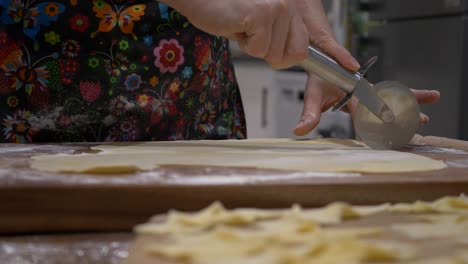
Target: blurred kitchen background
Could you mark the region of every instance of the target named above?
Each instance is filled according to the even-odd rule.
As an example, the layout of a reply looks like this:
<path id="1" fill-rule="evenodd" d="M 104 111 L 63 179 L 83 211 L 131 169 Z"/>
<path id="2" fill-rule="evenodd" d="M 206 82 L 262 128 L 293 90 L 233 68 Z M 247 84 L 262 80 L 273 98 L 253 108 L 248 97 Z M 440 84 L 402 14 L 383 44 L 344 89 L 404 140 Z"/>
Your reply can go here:
<path id="1" fill-rule="evenodd" d="M 436 104 L 422 107 L 422 111 L 431 117 L 431 123 L 419 129 L 418 134 L 447 137 L 468 140 L 468 105 L 463 103 L 468 97 L 468 92 L 464 88 L 468 79 L 468 25 L 467 21 L 468 1 L 460 0 L 323 0 L 331 24 L 338 42 L 350 50 L 355 57 L 362 63 L 374 55 L 378 56 L 379 60 L 373 67 L 367 77 L 373 83 L 385 80 L 397 80 L 415 89 L 435 89 L 441 91 L 441 100 Z M 266 64 L 243 54 L 233 42 L 232 48 L 237 77 L 241 90 L 246 114 L 249 137 L 294 137 L 292 131 L 300 117 L 302 110 L 306 73 L 299 69 L 273 70 Z M 317 137 L 354 138 L 350 116 L 340 111 L 325 113 L 318 127 L 306 138 Z"/>

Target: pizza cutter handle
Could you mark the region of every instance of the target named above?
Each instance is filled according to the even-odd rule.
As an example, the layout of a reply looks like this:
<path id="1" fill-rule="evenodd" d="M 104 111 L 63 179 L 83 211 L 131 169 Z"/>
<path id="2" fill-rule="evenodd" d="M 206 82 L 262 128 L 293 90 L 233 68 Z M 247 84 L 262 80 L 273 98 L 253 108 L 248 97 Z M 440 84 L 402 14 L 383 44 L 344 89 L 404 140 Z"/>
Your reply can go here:
<path id="1" fill-rule="evenodd" d="M 318 48 L 311 45 L 308 47 L 309 55 L 306 59 L 299 63 L 299 67 L 300 66 L 307 71 L 313 73 L 335 85 L 344 91 L 348 94 L 352 94 L 359 81 L 363 78 L 362 74 L 358 72 L 353 72 L 348 70 L 342 66 L 335 60 L 326 54 Z"/>

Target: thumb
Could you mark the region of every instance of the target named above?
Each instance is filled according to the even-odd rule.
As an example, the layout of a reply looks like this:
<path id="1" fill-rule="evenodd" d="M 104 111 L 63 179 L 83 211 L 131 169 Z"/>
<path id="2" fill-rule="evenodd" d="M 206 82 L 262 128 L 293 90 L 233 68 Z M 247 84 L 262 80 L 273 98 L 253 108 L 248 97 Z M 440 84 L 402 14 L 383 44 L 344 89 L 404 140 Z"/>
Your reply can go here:
<path id="1" fill-rule="evenodd" d="M 338 44 L 332 36 L 326 35 L 318 39 L 312 40 L 314 44 L 336 60 L 342 65 L 348 69 L 353 71 L 357 71 L 360 67 L 360 65 L 356 59 L 354 59 L 350 52 L 342 46 Z"/>
<path id="2" fill-rule="evenodd" d="M 304 99 L 303 111 L 298 125 L 294 128 L 293 133 L 297 136 L 303 136 L 307 134 L 313 130 L 318 125 L 321 116 L 322 102 L 323 93 L 319 86 L 318 88 L 309 76 L 305 92 Z"/>

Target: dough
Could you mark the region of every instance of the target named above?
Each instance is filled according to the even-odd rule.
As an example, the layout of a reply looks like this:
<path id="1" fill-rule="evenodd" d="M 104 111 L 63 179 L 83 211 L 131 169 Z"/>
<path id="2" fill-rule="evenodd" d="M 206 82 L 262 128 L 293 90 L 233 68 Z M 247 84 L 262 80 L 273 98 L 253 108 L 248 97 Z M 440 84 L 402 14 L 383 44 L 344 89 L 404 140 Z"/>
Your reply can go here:
<path id="1" fill-rule="evenodd" d="M 289 210 L 279 211 L 254 210 L 250 209 L 227 210 L 217 203 L 200 212 L 193 214 L 176 213 L 172 212 L 168 217 L 166 222 L 158 224 L 152 223 L 143 225 L 136 228 L 137 233 L 145 235 L 167 235 L 172 239 L 170 243 L 146 245 L 145 250 L 148 254 L 174 261 L 181 261 L 187 263 L 289 263 L 294 264 L 314 262 L 313 263 L 356 263 L 360 261 L 374 262 L 410 259 L 415 253 L 415 248 L 407 244 L 384 241 L 365 241 L 366 238 L 373 237 L 381 232 L 379 228 L 354 228 L 324 229 L 318 223 L 311 219 L 311 215 L 324 214 L 319 219 L 331 218 L 330 222 L 336 218 L 336 214 L 329 214 L 330 211 L 356 211 L 350 207 L 344 210 L 342 204 L 335 204 L 325 208 L 316 210 L 303 210 L 296 206 Z M 362 207 L 353 214 L 360 210 L 366 213 L 374 211 L 375 207 L 369 207 L 367 211 Z M 239 223 L 238 218 L 244 219 Z M 339 215 L 347 215 L 347 212 Z"/>
<path id="2" fill-rule="evenodd" d="M 468 236 L 468 223 L 418 223 L 414 224 L 407 224 L 393 225 L 392 229 L 401 233 L 402 233 L 412 239 L 423 239 L 446 238 L 464 238 Z"/>
<path id="3" fill-rule="evenodd" d="M 145 251 L 149 254 L 171 260 L 197 264 L 252 263 L 267 263 L 271 264 L 280 263 L 298 264 L 307 263 L 335 264 L 342 263 L 381 262 L 410 259 L 415 253 L 415 249 L 407 244 L 387 243 L 366 242 L 357 238 L 342 238 L 330 240 L 324 239 L 310 239 L 305 243 L 292 243 L 288 240 L 282 240 L 282 233 L 276 232 L 276 234 L 265 237 L 242 236 L 217 230 L 207 234 L 176 240 L 178 242 L 168 245 L 148 245 Z"/>
<path id="4" fill-rule="evenodd" d="M 193 213 L 172 211 L 164 218 L 155 218 L 153 222 L 138 226 L 134 229 L 140 236 L 155 238 L 148 243 L 140 244 L 139 252 L 149 259 L 147 263 L 161 263 L 180 263 L 205 264 L 218 263 L 223 264 L 246 263 L 291 264 L 314 263 L 334 264 L 349 263 L 368 263 L 393 262 L 404 263 L 445 263 L 449 264 L 466 263 L 466 252 L 455 250 L 451 256 L 439 256 L 421 261 L 420 247 L 412 242 L 422 239 L 451 239 L 463 248 L 468 243 L 467 224 L 465 217 L 468 213 L 468 198 L 463 195 L 457 197 L 444 197 L 432 202 L 420 202 L 404 204 L 384 204 L 376 206 L 353 206 L 340 201 L 321 208 L 311 209 L 304 209 L 294 204 L 290 209 L 282 210 L 239 209 L 229 210 L 217 202 L 203 210 Z M 365 225 L 352 227 L 338 224 L 355 218 L 363 218 L 380 213 L 389 214 L 415 214 L 413 219 L 424 221 L 420 223 L 412 222 L 408 224 L 381 225 L 374 227 Z M 394 229 L 408 239 L 387 237 L 383 236 Z M 421 207 L 425 210 L 412 210 Z M 426 208 L 431 208 L 429 215 Z"/>
<path id="5" fill-rule="evenodd" d="M 318 222 L 322 224 L 334 224 L 342 222 L 342 221 L 371 215 L 379 213 L 384 211 L 389 208 L 389 204 L 384 204 L 377 206 L 352 206 L 348 204 L 340 202 L 335 202 L 323 208 L 307 210 L 302 213 L 303 217 Z"/>
<path id="6" fill-rule="evenodd" d="M 417 219 L 427 222 L 425 223 L 420 223 L 393 225 L 392 229 L 404 234 L 413 239 L 424 239 L 450 237 L 464 237 L 468 236 L 468 197 L 464 195 L 460 195 L 459 197 L 450 196 L 444 197 L 433 202 L 417 201 L 413 203 L 402 203 L 396 204 L 388 208 L 389 211 L 397 213 L 407 213 L 418 214 Z"/>
<path id="7" fill-rule="evenodd" d="M 278 210 L 273 211 L 249 209 L 237 209 L 230 211 L 226 210 L 221 203 L 215 201 L 215 203 L 195 214 L 175 211 L 170 211 L 167 216 L 167 220 L 162 224 L 156 224 L 152 223 L 140 225 L 134 228 L 138 233 L 157 234 L 165 234 L 173 232 L 186 233 L 195 233 L 212 227 L 218 224 L 237 226 L 247 225 L 259 220 L 274 219 L 281 217 L 282 212 Z"/>
<path id="8" fill-rule="evenodd" d="M 393 151 L 378 151 L 370 149 L 359 142 L 351 140 L 302 140 L 280 139 L 252 139 L 254 140 L 199 141 L 155 142 L 105 145 L 94 147 L 100 153 L 71 155 L 67 154 L 33 156 L 31 166 L 35 169 L 51 172 L 92 173 L 126 173 L 152 170 L 163 165 L 218 166 L 227 167 L 246 167 L 262 169 L 315 172 L 351 172 L 374 173 L 391 173 L 436 170 L 447 167 L 443 162 L 415 154 Z"/>
<path id="9" fill-rule="evenodd" d="M 464 250 L 466 251 L 461 251 L 457 252 L 454 256 L 446 257 L 441 257 L 422 260 L 408 262 L 405 264 L 467 264 L 468 262 L 468 251 Z"/>
<path id="10" fill-rule="evenodd" d="M 221 203 L 216 202 L 205 209 L 197 213 L 186 213 L 175 211 L 170 211 L 167 216 L 167 220 L 163 223 L 149 223 L 136 226 L 135 229 L 138 233 L 153 234 L 167 234 L 172 232 L 185 233 L 196 233 L 213 227 L 219 224 L 230 226 L 245 226 L 259 221 L 270 220 L 288 219 L 292 217 L 295 219 L 300 219 L 306 223 L 323 224 L 336 224 L 348 219 L 361 217 L 379 213 L 384 211 L 390 206 L 386 204 L 375 206 L 353 206 L 340 202 L 334 203 L 322 208 L 303 210 L 297 204 L 288 210 L 275 210 L 241 209 L 226 210 Z M 307 227 L 313 228 L 311 225 Z"/>
<path id="11" fill-rule="evenodd" d="M 171 212 L 165 222 L 145 224 L 136 228 L 137 233 L 147 235 L 158 235 L 165 234 L 171 236 L 172 243 L 146 245 L 145 250 L 148 254 L 174 261 L 180 261 L 188 263 L 286 263 L 296 264 L 312 262 L 316 263 L 346 263 L 375 262 L 411 259 L 416 253 L 416 249 L 409 244 L 384 241 L 367 241 L 366 238 L 380 234 L 380 228 L 351 228 L 329 229 L 322 228 L 315 218 L 326 223 L 337 222 L 337 218 L 358 217 L 379 212 L 389 206 L 362 206 L 355 208 L 343 203 L 335 203 L 323 208 L 308 210 L 304 210 L 297 206 L 293 206 L 290 210 L 275 211 L 246 209 L 226 210 L 218 202 L 196 214 Z M 239 217 L 248 221 L 238 221 Z"/>
<path id="12" fill-rule="evenodd" d="M 393 205 L 388 209 L 393 212 L 408 213 L 468 213 L 468 197 L 463 194 L 458 197 L 454 196 L 447 196 L 439 199 L 433 202 L 417 201 L 413 203 L 400 203 Z"/>
<path id="13" fill-rule="evenodd" d="M 418 201 L 412 204 L 404 203 L 397 204 L 390 207 L 387 210 L 398 213 L 408 213 L 419 214 L 416 218 L 426 222 L 424 223 L 418 223 L 393 225 L 391 228 L 407 236 L 412 239 L 430 239 L 447 237 L 461 239 L 468 237 L 468 197 L 464 195 L 460 195 L 459 197 L 451 196 L 444 197 L 433 202 Z"/>
<path id="14" fill-rule="evenodd" d="M 449 148 L 464 151 L 468 151 L 468 142 L 461 140 L 454 139 L 441 137 L 415 135 L 411 141 L 410 144 L 424 145 L 424 144 L 433 146 L 437 146 L 440 148 Z"/>
<path id="15" fill-rule="evenodd" d="M 468 212 L 463 213 L 459 214 L 435 214 L 421 215 L 417 217 L 419 221 L 420 220 L 432 223 L 439 223 L 452 224 L 467 223 L 468 225 Z"/>

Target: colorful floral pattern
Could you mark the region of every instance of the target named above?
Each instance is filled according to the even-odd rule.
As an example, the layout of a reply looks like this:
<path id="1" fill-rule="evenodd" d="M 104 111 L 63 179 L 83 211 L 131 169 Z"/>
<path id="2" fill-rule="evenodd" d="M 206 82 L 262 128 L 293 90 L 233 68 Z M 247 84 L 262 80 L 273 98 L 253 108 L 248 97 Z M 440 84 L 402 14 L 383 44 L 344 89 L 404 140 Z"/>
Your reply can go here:
<path id="1" fill-rule="evenodd" d="M 44 36 L 45 42 L 49 43 L 51 45 L 55 45 L 60 42 L 60 35 L 54 32 L 55 31 L 51 31 L 44 34 Z"/>
<path id="2" fill-rule="evenodd" d="M 154 49 L 154 54 L 156 58 L 155 61 L 155 66 L 158 67 L 161 73 L 168 73 L 166 72 L 174 73 L 177 71 L 178 67 L 184 63 L 184 48 L 180 45 L 176 39 L 169 39 L 171 40 L 162 39 L 159 44 L 159 46 Z"/>
<path id="3" fill-rule="evenodd" d="M 3 131 L 4 137 L 6 142 L 21 143 L 27 143 L 32 141 L 32 137 L 37 131 L 33 128 L 28 120 L 30 117 L 30 112 L 23 110 L 18 110 L 9 115 L 6 116 L 3 121 Z"/>
<path id="4" fill-rule="evenodd" d="M 180 14 L 163 4 L 153 0 L 93 0 L 85 1 L 67 0 L 43 1 L 14 0 L 0 2 L 0 132 L 0 142 L 14 142 L 19 143 L 65 141 L 125 141 L 246 138 L 244 114 L 226 39 L 207 34 L 195 28 Z"/>
<path id="5" fill-rule="evenodd" d="M 70 18 L 69 21 L 71 30 L 77 31 L 80 32 L 85 32 L 85 31 L 89 26 L 89 21 L 88 17 L 83 15 L 79 13 L 77 13 L 77 14 Z"/>

